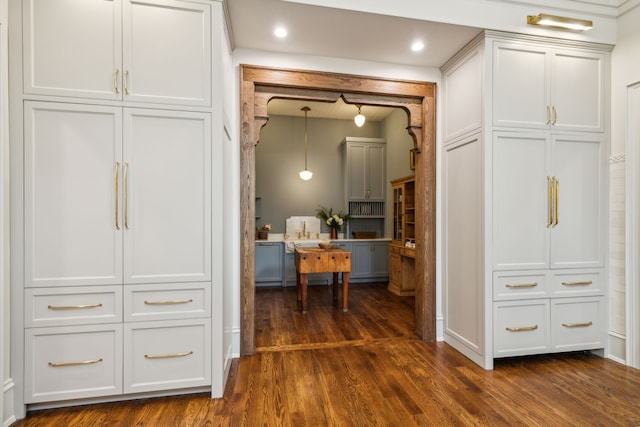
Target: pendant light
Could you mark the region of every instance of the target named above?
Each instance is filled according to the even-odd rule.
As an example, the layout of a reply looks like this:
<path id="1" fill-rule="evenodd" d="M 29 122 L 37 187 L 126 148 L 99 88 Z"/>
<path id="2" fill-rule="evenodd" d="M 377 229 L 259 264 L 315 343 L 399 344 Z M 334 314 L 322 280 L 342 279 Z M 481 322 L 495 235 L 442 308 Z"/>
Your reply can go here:
<path id="1" fill-rule="evenodd" d="M 313 174 L 307 168 L 307 144 L 308 146 L 307 138 L 308 140 L 307 133 L 307 115 L 309 110 L 311 109 L 307 106 L 300 109 L 304 112 L 305 117 L 304 122 L 304 153 L 305 163 L 304 170 L 300 171 L 299 175 L 301 179 L 306 181 L 311 179 Z"/>
<path id="2" fill-rule="evenodd" d="M 364 125 L 366 118 L 361 112 L 361 107 L 363 107 L 359 104 L 356 104 L 356 105 L 358 109 L 358 114 L 354 117 L 354 121 L 356 125 L 356 126 L 361 127 Z"/>

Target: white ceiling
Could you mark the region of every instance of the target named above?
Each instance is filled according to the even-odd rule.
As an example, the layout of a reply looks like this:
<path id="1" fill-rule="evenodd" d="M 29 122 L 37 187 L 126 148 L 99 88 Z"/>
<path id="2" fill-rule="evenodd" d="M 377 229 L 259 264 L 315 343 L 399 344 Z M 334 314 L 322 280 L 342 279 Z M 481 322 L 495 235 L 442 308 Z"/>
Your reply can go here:
<path id="1" fill-rule="evenodd" d="M 279 0 L 228 0 L 228 9 L 234 47 L 283 53 L 331 57 L 402 65 L 437 68 L 480 32 L 480 28 L 452 25 L 412 19 L 307 5 Z M 289 101 L 274 103 L 269 104 L 269 115 L 304 115 L 300 110 L 304 103 L 311 107 L 310 117 L 346 118 L 355 116 L 356 106 L 341 104 L 332 106 L 327 104 Z M 371 121 L 381 121 L 389 113 L 388 109 L 365 106 L 362 113 Z M 288 36 L 284 39 L 277 39 L 272 32 L 278 24 L 288 29 Z M 415 40 L 421 40 L 426 47 L 420 52 L 411 52 L 410 45 Z"/>

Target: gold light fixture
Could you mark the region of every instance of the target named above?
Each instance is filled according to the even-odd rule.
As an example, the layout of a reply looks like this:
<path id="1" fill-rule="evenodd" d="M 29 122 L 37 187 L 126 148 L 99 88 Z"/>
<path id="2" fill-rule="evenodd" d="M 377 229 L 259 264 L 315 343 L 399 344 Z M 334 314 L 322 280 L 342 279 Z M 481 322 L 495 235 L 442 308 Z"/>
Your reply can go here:
<path id="1" fill-rule="evenodd" d="M 363 126 L 366 120 L 366 118 L 361 112 L 361 107 L 363 107 L 359 104 L 356 104 L 356 105 L 358 109 L 358 114 L 354 117 L 354 121 L 356 125 L 356 126 L 361 127 Z"/>
<path id="2" fill-rule="evenodd" d="M 307 147 L 308 143 L 307 138 L 308 140 L 307 131 L 307 115 L 309 110 L 311 109 L 307 106 L 300 109 L 304 112 L 305 117 L 304 122 L 304 155 L 305 163 L 304 170 L 300 171 L 299 175 L 301 179 L 306 181 L 312 178 L 313 173 L 307 169 Z"/>
<path id="3" fill-rule="evenodd" d="M 536 15 L 527 15 L 527 24 L 532 25 L 546 26 L 561 29 L 577 31 L 583 31 L 591 29 L 593 26 L 593 22 L 589 20 L 585 20 L 567 17 L 557 16 L 545 14 L 540 14 Z"/>

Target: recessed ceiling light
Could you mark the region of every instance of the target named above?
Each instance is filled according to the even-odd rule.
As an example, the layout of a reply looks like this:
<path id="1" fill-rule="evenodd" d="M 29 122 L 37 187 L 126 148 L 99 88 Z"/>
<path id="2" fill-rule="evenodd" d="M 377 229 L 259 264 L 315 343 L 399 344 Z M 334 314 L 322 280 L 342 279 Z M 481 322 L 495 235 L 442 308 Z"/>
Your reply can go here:
<path id="1" fill-rule="evenodd" d="M 415 52 L 418 52 L 423 50 L 424 48 L 424 44 L 423 42 L 418 40 L 419 41 L 414 41 L 411 46 L 411 50 Z"/>
<path id="2" fill-rule="evenodd" d="M 274 31 L 274 35 L 279 38 L 283 38 L 287 36 L 287 32 L 286 28 L 279 26 L 280 27 L 276 27 Z"/>

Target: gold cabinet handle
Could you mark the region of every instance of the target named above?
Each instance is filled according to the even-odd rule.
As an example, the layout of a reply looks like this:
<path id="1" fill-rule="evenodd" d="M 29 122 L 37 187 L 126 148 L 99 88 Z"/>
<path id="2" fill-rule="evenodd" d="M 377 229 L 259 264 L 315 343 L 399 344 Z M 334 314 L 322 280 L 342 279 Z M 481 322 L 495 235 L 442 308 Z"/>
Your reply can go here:
<path id="1" fill-rule="evenodd" d="M 63 367 L 67 366 L 84 365 L 94 364 L 102 362 L 103 360 L 104 359 L 100 358 L 99 359 L 83 361 L 65 362 L 48 362 L 48 365 L 52 367 Z"/>
<path id="2" fill-rule="evenodd" d="M 193 351 L 189 351 L 187 352 L 170 354 L 166 354 L 154 355 L 145 354 L 144 357 L 148 359 L 152 359 L 171 358 L 188 356 L 193 354 Z"/>
<path id="3" fill-rule="evenodd" d="M 561 325 L 568 328 L 587 327 L 588 327 L 593 325 L 592 321 L 588 321 L 590 322 L 582 323 L 564 323 Z"/>
<path id="4" fill-rule="evenodd" d="M 594 282 L 590 281 L 578 281 L 574 282 L 562 282 L 562 285 L 565 286 L 583 286 L 590 285 Z"/>
<path id="5" fill-rule="evenodd" d="M 532 325 L 534 326 L 520 327 L 506 327 L 507 332 L 508 331 L 515 332 L 530 331 L 538 329 L 538 325 Z"/>
<path id="6" fill-rule="evenodd" d="M 558 114 L 557 109 L 554 105 L 552 108 L 553 112 L 553 118 L 552 125 L 556 125 L 558 117 Z"/>
<path id="7" fill-rule="evenodd" d="M 508 288 L 528 288 L 535 287 L 539 284 L 535 283 L 524 283 L 520 284 L 510 284 L 504 285 Z"/>
<path id="8" fill-rule="evenodd" d="M 53 310 L 67 310 L 80 309 L 95 308 L 102 307 L 102 303 L 98 303 L 96 304 L 78 305 L 64 306 L 60 306 L 48 305 L 48 309 Z"/>
<path id="9" fill-rule="evenodd" d="M 129 72 L 128 70 L 124 70 L 124 76 L 123 81 L 124 91 L 125 95 L 129 95 L 128 84 L 128 80 Z"/>
<path id="10" fill-rule="evenodd" d="M 193 302 L 193 299 L 186 299 L 184 300 L 163 301 L 144 301 L 145 306 L 146 305 L 169 305 L 182 304 L 189 303 Z"/>
<path id="11" fill-rule="evenodd" d="M 115 221 L 115 226 L 116 230 L 120 230 L 119 220 L 118 216 L 119 210 L 119 203 L 118 190 L 119 184 L 118 180 L 119 174 L 119 169 L 120 163 L 116 162 L 115 166 L 114 179 L 114 203 L 115 207 L 114 211 Z"/>
<path id="12" fill-rule="evenodd" d="M 555 188 L 554 191 L 555 200 L 554 205 L 555 210 L 554 215 L 554 222 L 553 227 L 557 226 L 559 222 L 559 179 L 556 177 L 554 177 Z"/>
<path id="13" fill-rule="evenodd" d="M 548 186 L 548 192 L 549 198 L 548 202 L 549 206 L 548 213 L 548 219 L 547 228 L 551 227 L 553 224 L 553 178 L 549 176 L 547 176 Z"/>
<path id="14" fill-rule="evenodd" d="M 119 71 L 121 71 L 117 68 L 115 69 L 114 70 L 114 88 L 115 94 L 120 94 L 118 82 Z"/>
<path id="15" fill-rule="evenodd" d="M 546 125 L 549 125 L 551 122 L 551 108 L 548 104 L 546 107 L 547 114 L 547 118 Z"/>
<path id="16" fill-rule="evenodd" d="M 123 171 L 123 197 L 124 219 L 124 226 L 127 231 L 129 229 L 128 216 L 128 170 L 129 166 L 128 162 L 125 161 Z"/>

